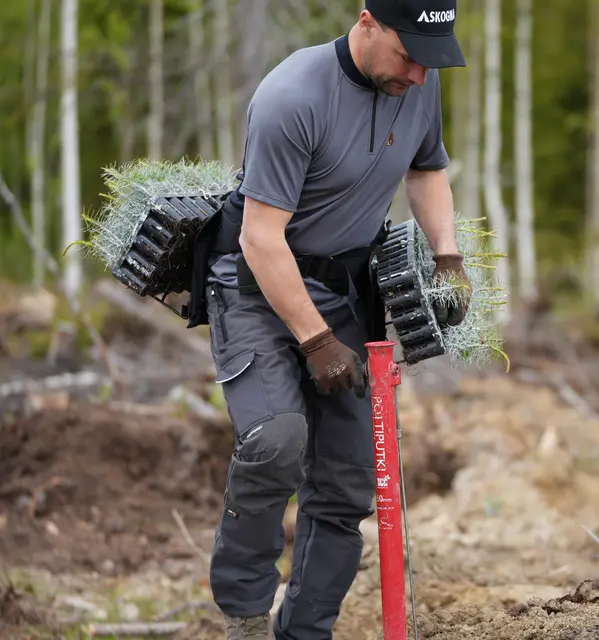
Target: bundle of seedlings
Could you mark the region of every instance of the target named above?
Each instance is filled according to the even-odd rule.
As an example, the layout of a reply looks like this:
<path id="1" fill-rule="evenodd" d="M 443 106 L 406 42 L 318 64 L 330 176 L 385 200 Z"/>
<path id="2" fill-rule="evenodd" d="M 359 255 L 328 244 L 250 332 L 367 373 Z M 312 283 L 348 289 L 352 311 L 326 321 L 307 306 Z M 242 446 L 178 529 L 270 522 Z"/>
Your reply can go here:
<path id="1" fill-rule="evenodd" d="M 505 257 L 493 247 L 494 232 L 483 228 L 484 219 L 465 219 L 457 214 L 456 219 L 456 237 L 459 248 L 464 257 L 464 268 L 472 286 L 471 296 L 462 280 L 452 275 L 433 278 L 435 263 L 432 250 L 424 233 L 414 219 L 391 227 L 386 240 L 373 258 L 373 266 L 376 271 L 379 289 L 385 303 L 389 319 L 395 330 L 402 348 L 404 361 L 409 365 L 447 353 L 453 361 L 473 363 L 479 366 L 487 361 L 502 358 L 509 365 L 509 360 L 502 348 L 503 340 L 497 324 L 497 311 L 506 301 L 506 287 L 496 279 L 496 261 Z M 466 295 L 470 295 L 468 310 L 464 319 L 458 326 L 441 325 L 438 321 L 435 309 L 443 306 L 460 304 Z"/>
<path id="2" fill-rule="evenodd" d="M 118 167 L 112 166 L 104 170 L 103 176 L 108 189 L 103 206 L 96 214 L 83 214 L 88 239 L 77 243 L 83 245 L 111 271 L 112 275 L 140 296 L 162 297 L 161 303 L 168 294 L 190 291 L 195 238 L 220 210 L 226 197 L 237 183 L 234 173 L 217 162 L 191 162 L 186 159 L 176 162 L 140 159 Z"/>

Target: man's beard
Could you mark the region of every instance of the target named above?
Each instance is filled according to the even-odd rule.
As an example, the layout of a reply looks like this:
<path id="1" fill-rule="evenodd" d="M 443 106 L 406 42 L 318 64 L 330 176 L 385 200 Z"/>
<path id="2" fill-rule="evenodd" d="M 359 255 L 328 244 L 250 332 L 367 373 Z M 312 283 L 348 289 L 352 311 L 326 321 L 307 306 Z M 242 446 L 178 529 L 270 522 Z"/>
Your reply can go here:
<path id="1" fill-rule="evenodd" d="M 385 76 L 377 75 L 373 74 L 370 58 L 367 58 L 364 62 L 364 74 L 369 81 L 381 92 L 392 97 L 398 97 L 404 95 L 408 89 L 409 85 L 402 89 L 397 85 L 393 84 L 395 81 Z"/>
<path id="2" fill-rule="evenodd" d="M 399 97 L 405 94 L 411 85 L 401 86 L 393 80 L 386 77 L 376 76 L 370 76 L 370 80 L 379 91 L 393 97 Z"/>

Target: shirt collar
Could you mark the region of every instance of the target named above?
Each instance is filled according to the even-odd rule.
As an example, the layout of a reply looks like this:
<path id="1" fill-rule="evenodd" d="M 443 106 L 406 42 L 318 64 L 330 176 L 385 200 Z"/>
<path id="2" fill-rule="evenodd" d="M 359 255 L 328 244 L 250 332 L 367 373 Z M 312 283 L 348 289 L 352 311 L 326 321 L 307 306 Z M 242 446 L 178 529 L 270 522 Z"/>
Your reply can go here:
<path id="1" fill-rule="evenodd" d="M 339 63 L 343 71 L 351 81 L 366 89 L 374 90 L 375 86 L 371 81 L 362 74 L 356 65 L 353 59 L 350 51 L 348 34 L 346 34 L 335 41 L 335 47 Z"/>

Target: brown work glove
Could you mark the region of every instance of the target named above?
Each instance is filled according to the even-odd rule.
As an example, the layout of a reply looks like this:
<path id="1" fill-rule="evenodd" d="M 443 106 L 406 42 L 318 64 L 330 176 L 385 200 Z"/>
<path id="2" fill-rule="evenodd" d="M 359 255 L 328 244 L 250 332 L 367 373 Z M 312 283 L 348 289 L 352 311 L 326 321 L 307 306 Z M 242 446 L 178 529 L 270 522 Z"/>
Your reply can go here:
<path id="1" fill-rule="evenodd" d="M 440 301 L 435 301 L 434 305 L 434 310 L 438 323 L 442 326 L 458 326 L 464 319 L 469 307 L 472 291 L 472 286 L 468 276 L 463 266 L 463 256 L 459 254 L 434 255 L 433 258 L 436 264 L 433 274 L 433 280 L 440 278 L 446 279 L 453 283 L 460 284 L 464 287 L 458 290 L 458 303 L 443 303 Z"/>
<path id="2" fill-rule="evenodd" d="M 366 391 L 366 375 L 364 366 L 357 354 L 334 337 L 331 327 L 300 344 L 299 348 L 306 358 L 307 362 L 307 368 L 320 394 L 327 395 L 333 391 L 342 390 L 346 391 L 353 387 L 355 395 L 359 398 L 364 398 Z"/>

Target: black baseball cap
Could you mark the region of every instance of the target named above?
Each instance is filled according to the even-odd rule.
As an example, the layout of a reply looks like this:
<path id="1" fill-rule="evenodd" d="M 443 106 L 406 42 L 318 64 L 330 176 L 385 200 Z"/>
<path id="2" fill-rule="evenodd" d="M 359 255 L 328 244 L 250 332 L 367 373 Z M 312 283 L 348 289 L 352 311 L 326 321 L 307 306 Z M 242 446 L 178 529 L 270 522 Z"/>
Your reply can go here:
<path id="1" fill-rule="evenodd" d="M 454 28 L 457 10 L 457 0 L 366 0 L 365 5 L 367 10 L 380 22 L 396 30 L 403 45 L 411 58 L 423 66 L 430 68 L 466 67 L 465 59 L 454 33 Z"/>

